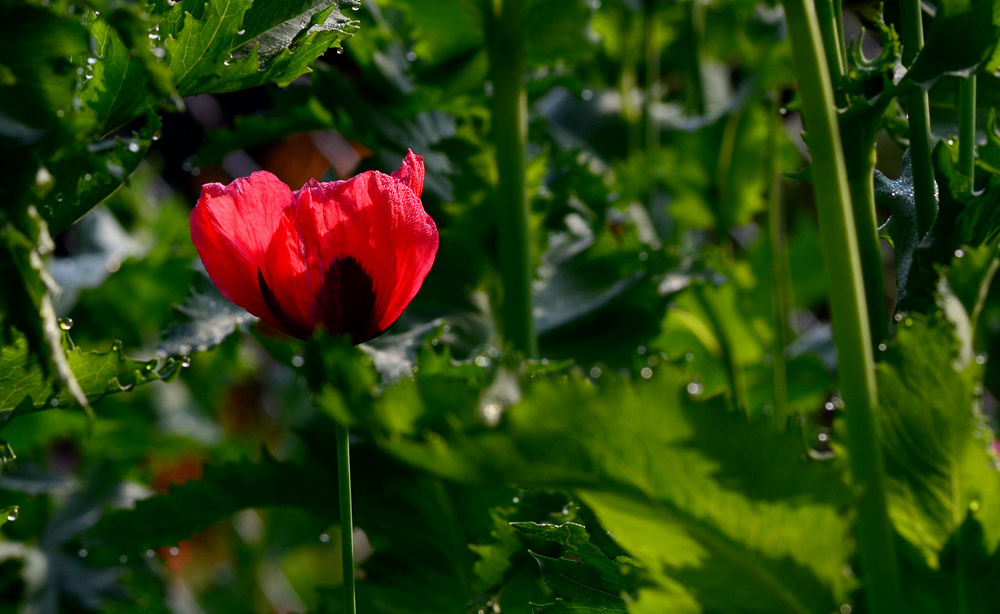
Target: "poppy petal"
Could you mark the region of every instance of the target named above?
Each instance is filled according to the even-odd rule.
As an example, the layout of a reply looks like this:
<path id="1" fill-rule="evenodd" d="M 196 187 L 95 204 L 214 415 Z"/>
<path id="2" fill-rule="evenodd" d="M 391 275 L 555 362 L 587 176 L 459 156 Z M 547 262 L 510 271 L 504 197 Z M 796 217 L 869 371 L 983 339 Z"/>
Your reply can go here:
<path id="1" fill-rule="evenodd" d="M 408 186 L 419 199 L 422 195 L 425 174 L 425 169 L 422 156 L 414 154 L 412 150 L 409 150 L 400 168 L 396 171 L 392 173 L 392 176 Z"/>
<path id="2" fill-rule="evenodd" d="M 319 308 L 316 304 L 316 295 L 321 286 L 319 281 L 314 282 L 309 272 L 305 258 L 305 248 L 293 221 L 294 209 L 290 208 L 282 218 L 268 248 L 266 256 L 262 262 L 260 283 L 263 293 L 265 285 L 271 296 L 264 295 L 268 309 L 279 329 L 295 337 L 306 339 L 319 324 Z"/>
<path id="3" fill-rule="evenodd" d="M 265 257 L 269 245 L 282 217 L 282 211 L 295 201 L 289 187 L 268 171 L 259 171 L 246 178 L 237 179 L 225 187 L 217 182 L 203 185 L 201 197 L 190 215 L 192 240 L 212 281 L 227 298 L 250 312 L 274 324 L 258 282 L 258 270 Z"/>
<path id="4" fill-rule="evenodd" d="M 416 294 L 433 263 L 438 245 L 438 230 L 414 191 L 400 179 L 370 170 L 344 182 L 306 186 L 299 192 L 294 211 L 295 226 L 306 249 L 306 266 L 313 284 L 347 284 L 343 289 L 325 288 L 322 293 L 329 297 L 338 296 L 343 300 L 365 302 L 362 274 L 370 279 L 374 297 L 370 336 L 380 334 L 395 321 Z M 352 259 L 360 265 L 348 275 L 329 273 L 330 266 L 344 258 Z M 411 182 L 423 177 L 422 160 L 412 155 L 410 167 L 404 161 Z M 326 316 L 320 314 L 320 320 L 326 321 Z M 355 290 L 353 297 L 349 289 Z"/>

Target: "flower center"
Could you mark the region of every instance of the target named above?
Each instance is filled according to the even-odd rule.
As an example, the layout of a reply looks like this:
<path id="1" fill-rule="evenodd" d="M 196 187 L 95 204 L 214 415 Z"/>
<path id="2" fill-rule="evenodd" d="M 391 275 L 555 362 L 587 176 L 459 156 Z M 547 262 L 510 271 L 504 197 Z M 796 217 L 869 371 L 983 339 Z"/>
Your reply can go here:
<path id="1" fill-rule="evenodd" d="M 341 257 L 333 262 L 327 270 L 319 300 L 323 315 L 323 322 L 330 333 L 350 335 L 353 343 L 358 344 L 373 338 L 380 332 L 375 325 L 375 297 L 373 281 L 356 259 L 351 257 Z"/>

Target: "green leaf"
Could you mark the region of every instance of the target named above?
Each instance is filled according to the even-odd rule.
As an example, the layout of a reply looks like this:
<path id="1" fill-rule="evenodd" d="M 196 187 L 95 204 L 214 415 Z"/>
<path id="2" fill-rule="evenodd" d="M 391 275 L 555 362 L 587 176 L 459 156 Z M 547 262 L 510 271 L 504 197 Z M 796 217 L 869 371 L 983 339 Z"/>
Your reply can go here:
<path id="1" fill-rule="evenodd" d="M 185 316 L 186 320 L 172 325 L 163 333 L 163 338 L 157 348 L 159 353 L 166 356 L 186 356 L 195 351 L 205 351 L 219 344 L 240 327 L 247 327 L 258 318 L 226 299 L 206 277 L 200 277 L 189 297 L 177 310 Z"/>
<path id="2" fill-rule="evenodd" d="M 121 345 L 116 343 L 107 352 L 85 351 L 73 345 L 65 334 L 65 357 L 68 368 L 72 370 L 84 399 L 94 403 L 106 394 L 133 389 L 137 385 L 174 376 L 180 364 L 174 359 L 143 361 L 128 358 L 123 355 Z M 29 353 L 24 335 L 15 334 L 12 342 L 0 348 L 0 428 L 18 415 L 53 407 L 64 407 L 79 401 L 65 387 L 56 387 Z M 60 349 L 64 342 L 60 339 Z"/>
<path id="3" fill-rule="evenodd" d="M 202 529 L 245 508 L 296 505 L 322 511 L 335 518 L 337 507 L 335 473 L 315 464 L 306 465 L 277 461 L 265 454 L 260 462 L 239 461 L 218 465 L 207 464 L 203 479 L 175 486 L 166 494 L 139 501 L 133 509 L 116 510 L 104 516 L 87 534 L 96 546 L 118 551 L 137 551 L 175 544 Z"/>
<path id="4" fill-rule="evenodd" d="M 171 10 L 164 44 L 170 69 L 179 93 L 185 96 L 209 92 L 226 92 L 274 82 L 284 86 L 310 70 L 310 65 L 329 48 L 338 44 L 357 30 L 357 22 L 350 20 L 341 13 L 336 2 L 301 3 L 303 12 L 282 23 L 273 21 L 288 16 L 286 9 L 274 8 L 281 0 L 260 0 L 253 4 L 257 9 L 250 24 L 256 29 L 269 28 L 248 42 L 244 38 L 243 21 L 251 6 L 246 0 L 209 0 L 201 14 L 197 17 L 186 11 L 189 3 L 178 3 Z M 313 24 L 312 16 L 321 16 L 322 22 Z"/>
<path id="5" fill-rule="evenodd" d="M 996 46 L 1000 29 L 994 22 L 994 0 L 978 0 L 966 4 L 963 10 L 938 16 L 931 24 L 923 46 L 907 72 L 906 77 L 926 88 L 944 74 L 968 76 L 976 71 L 981 64 L 991 56 Z"/>
<path id="6" fill-rule="evenodd" d="M 527 487 L 572 489 L 595 512 L 604 526 L 642 566 L 650 588 L 640 589 L 639 604 L 649 603 L 649 611 L 664 611 L 697 603 L 708 612 L 828 611 L 842 600 L 849 582 L 841 572 L 851 551 L 843 538 L 848 525 L 837 509 L 845 494 L 840 477 L 832 466 L 804 461 L 797 435 L 778 432 L 772 425 L 727 412 L 720 397 L 700 403 L 687 392 L 690 381 L 673 367 L 662 367 L 651 380 L 635 383 L 604 376 L 594 384 L 579 376 L 526 382 L 522 402 L 507 408 L 495 430 L 483 425 L 477 409 L 478 377 L 465 366 L 453 369 L 423 365 L 415 381 L 401 380 L 384 394 L 369 415 L 381 446 L 410 463 L 452 478 L 492 482 L 500 480 Z"/>
<path id="7" fill-rule="evenodd" d="M 625 570 L 634 571 L 636 567 L 635 563 L 624 558 L 614 561 L 590 541 L 590 537 L 583 525 L 572 523 L 558 525 L 527 522 L 516 522 L 511 525 L 527 537 L 542 539 L 562 546 L 564 551 L 561 557 L 555 558 L 532 552 L 546 582 L 560 601 L 567 602 L 567 607 L 576 611 L 611 612 L 626 612 L 624 594 L 635 590 L 635 577 L 626 575 Z"/>
<path id="8" fill-rule="evenodd" d="M 972 342 L 943 315 L 929 316 L 914 315 L 905 320 L 878 367 L 880 410 L 878 417 L 888 476 L 890 515 L 899 533 L 917 549 L 928 565 L 936 569 L 943 550 L 970 513 L 983 525 L 983 538 L 979 543 L 962 546 L 994 552 L 1000 539 L 1000 477 L 989 449 L 992 438 L 980 412 L 979 392 L 981 367 L 961 348 Z"/>

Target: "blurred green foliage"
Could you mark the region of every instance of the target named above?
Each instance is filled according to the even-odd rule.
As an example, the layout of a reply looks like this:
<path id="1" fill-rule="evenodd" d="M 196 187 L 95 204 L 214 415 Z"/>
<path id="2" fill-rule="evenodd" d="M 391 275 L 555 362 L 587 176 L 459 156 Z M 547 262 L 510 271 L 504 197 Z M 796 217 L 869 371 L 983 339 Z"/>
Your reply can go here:
<path id="1" fill-rule="evenodd" d="M 523 0 L 528 136 L 526 164 L 539 360 L 525 360 L 505 346 L 493 320 L 501 296 L 496 229 L 506 201 L 497 191 L 488 71 L 495 3 L 485 0 L 148 0 L 0 0 L 0 328 L 0 612 L 340 612 L 340 567 L 334 424 L 351 424 L 361 612 L 865 612 L 864 580 L 856 571 L 853 506 L 840 421 L 824 266 L 819 253 L 790 54 L 781 8 L 756 1 Z M 886 247 L 894 335 L 879 349 L 880 423 L 891 515 L 902 557 L 908 612 L 989 612 L 1000 599 L 1000 480 L 992 436 L 1000 378 L 1000 294 L 991 282 L 998 266 L 1000 170 L 994 8 L 985 1 L 940 4 L 928 19 L 928 44 L 909 72 L 901 65 L 893 15 L 851 7 L 869 31 L 854 42 L 837 94 L 847 160 L 880 151 L 873 185 Z M 357 348 L 323 337 L 306 343 L 277 337 L 210 287 L 190 243 L 187 216 L 201 182 L 228 180 L 266 166 L 291 184 L 396 168 L 408 147 L 424 157 L 428 175 L 422 202 L 441 230 L 441 252 L 418 297 L 388 335 Z M 940 212 L 929 234 L 917 235 L 901 94 L 916 86 L 930 89 Z M 957 76 L 979 70 L 978 173 L 971 180 L 956 170 Z"/>

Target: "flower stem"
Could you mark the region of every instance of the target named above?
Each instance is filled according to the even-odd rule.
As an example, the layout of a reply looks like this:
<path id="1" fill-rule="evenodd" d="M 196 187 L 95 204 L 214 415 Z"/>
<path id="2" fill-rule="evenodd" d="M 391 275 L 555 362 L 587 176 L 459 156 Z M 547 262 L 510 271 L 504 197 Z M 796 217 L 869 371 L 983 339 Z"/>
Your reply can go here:
<path id="1" fill-rule="evenodd" d="M 912 165 L 917 228 L 919 237 L 923 237 L 933 224 L 937 214 L 937 208 L 933 168 L 931 158 L 931 139 L 928 94 L 922 88 L 907 95 L 910 142 L 910 157 Z M 920 0 L 901 0 L 900 5 L 902 52 L 902 61 L 905 66 L 910 66 L 923 45 L 923 35 Z"/>
<path id="2" fill-rule="evenodd" d="M 773 360 L 774 404 L 774 413 L 778 424 L 783 424 L 789 415 L 787 399 L 788 399 L 786 352 L 789 337 L 789 314 L 792 303 L 788 251 L 785 222 L 785 210 L 782 198 L 778 135 L 783 133 L 782 120 L 779 110 L 780 103 L 776 96 L 771 115 L 773 119 L 768 146 L 768 177 L 770 182 L 767 193 L 768 207 L 768 232 L 771 254 L 774 283 L 772 287 L 772 295 L 774 314 L 774 336 L 772 352 Z"/>
<path id="3" fill-rule="evenodd" d="M 489 53 L 491 74 L 494 85 L 493 110 L 493 136 L 496 147 L 496 160 L 498 176 L 499 212 L 498 216 L 500 271 L 504 291 L 499 308 L 501 330 L 507 342 L 528 356 L 536 355 L 536 342 L 532 312 L 533 306 L 531 287 L 531 246 L 529 236 L 529 213 L 525 175 L 525 145 L 527 130 L 527 100 L 523 85 L 525 65 L 523 33 L 521 26 L 522 0 L 494 0 L 496 22 Z"/>
<path id="4" fill-rule="evenodd" d="M 975 153 L 975 127 L 976 105 L 977 76 L 973 74 L 966 78 L 960 80 L 959 99 L 960 124 L 959 129 L 959 170 L 968 177 L 971 183 L 970 188 L 974 187 Z"/>
<path id="5" fill-rule="evenodd" d="M 336 427 L 338 490 L 340 509 L 342 567 L 344 599 L 344 613 L 349 614 L 355 614 L 356 610 L 354 554 L 352 502 L 350 476 L 349 432 L 348 425 L 337 422 Z"/>
<path id="6" fill-rule="evenodd" d="M 814 6 L 812 0 L 783 0 L 812 158 L 815 199 L 818 211 L 821 241 L 829 276 L 830 301 L 838 360 L 838 378 L 845 408 L 848 453 L 856 497 L 856 518 L 866 599 L 871 612 L 878 614 L 898 611 L 903 596 L 884 487 L 884 467 L 874 417 L 877 398 L 874 363 L 857 239 L 830 78 Z"/>
<path id="7" fill-rule="evenodd" d="M 873 179 L 876 160 L 876 153 L 873 146 L 867 160 L 855 160 L 848 178 L 862 268 L 870 332 L 875 343 L 886 341 L 889 335 L 888 317 L 881 245 L 878 236 Z"/>

